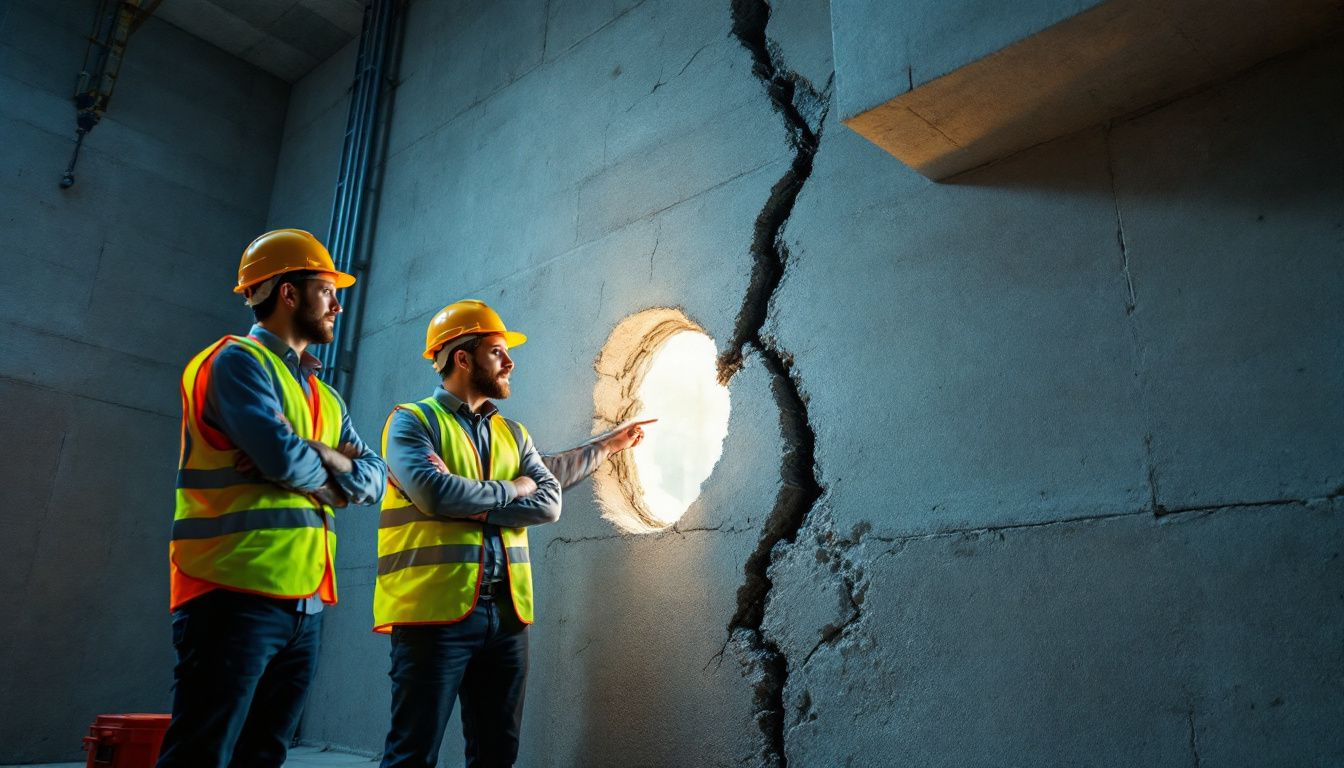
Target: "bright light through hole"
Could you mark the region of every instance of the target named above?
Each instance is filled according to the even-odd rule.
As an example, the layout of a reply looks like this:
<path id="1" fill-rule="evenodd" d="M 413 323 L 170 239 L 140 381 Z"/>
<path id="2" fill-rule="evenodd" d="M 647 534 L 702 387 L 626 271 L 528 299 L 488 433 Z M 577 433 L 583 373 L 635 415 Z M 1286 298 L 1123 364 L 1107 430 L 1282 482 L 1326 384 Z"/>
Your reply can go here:
<path id="1" fill-rule="evenodd" d="M 708 477 L 721 455 L 727 431 L 730 409 L 729 390 L 718 383 L 714 343 L 705 333 L 682 331 L 669 337 L 654 353 L 637 393 L 644 417 L 657 418 L 658 422 L 646 428 L 646 439 L 633 450 L 632 456 L 643 492 L 643 501 L 650 515 L 662 526 L 669 526 L 678 520 L 699 494 L 701 485 Z"/>

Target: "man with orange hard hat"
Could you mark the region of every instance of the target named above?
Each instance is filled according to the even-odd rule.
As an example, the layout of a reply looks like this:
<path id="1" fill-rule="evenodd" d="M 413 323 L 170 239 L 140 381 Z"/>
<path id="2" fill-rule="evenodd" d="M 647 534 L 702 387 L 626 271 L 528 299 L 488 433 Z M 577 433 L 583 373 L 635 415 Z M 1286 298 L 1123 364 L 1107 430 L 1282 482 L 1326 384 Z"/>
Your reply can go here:
<path id="1" fill-rule="evenodd" d="M 503 417 L 492 400 L 510 397 L 511 351 L 526 342 L 525 335 L 507 329 L 497 313 L 481 301 L 465 300 L 447 306 L 430 321 L 423 356 L 432 361 L 443 382 L 429 398 L 397 406 L 387 420 L 382 443 L 390 471 L 380 519 L 374 607 L 375 631 L 391 635 L 392 718 L 382 761 L 383 768 L 435 767 L 446 724 L 459 698 L 468 768 L 512 766 L 517 755 L 527 669 L 528 633 L 534 606 L 527 527 L 557 521 L 561 511 L 561 489 L 582 480 L 610 455 L 640 442 L 646 422 L 629 422 L 566 453 L 542 458 L 523 425 Z"/>
<path id="2" fill-rule="evenodd" d="M 196 355 L 187 365 L 182 378 L 182 442 L 170 552 L 172 631 L 177 658 L 172 717 L 158 761 L 159 768 L 275 767 L 283 765 L 316 667 L 323 605 L 336 603 L 334 510 L 350 504 L 372 504 L 382 496 L 387 466 L 355 433 L 342 398 L 315 375 L 320 365 L 306 347 L 332 341 L 335 318 L 342 310 L 335 291 L 355 283 L 355 278 L 336 269 L 326 248 L 310 232 L 282 228 L 259 236 L 244 251 L 234 292 L 242 294 L 257 319 L 247 336 L 226 336 Z"/>

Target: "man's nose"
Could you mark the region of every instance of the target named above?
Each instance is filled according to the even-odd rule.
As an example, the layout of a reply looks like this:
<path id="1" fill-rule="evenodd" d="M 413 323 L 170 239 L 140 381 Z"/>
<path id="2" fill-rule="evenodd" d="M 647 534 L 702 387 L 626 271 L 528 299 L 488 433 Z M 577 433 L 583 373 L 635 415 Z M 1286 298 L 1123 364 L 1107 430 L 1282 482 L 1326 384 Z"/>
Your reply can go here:
<path id="1" fill-rule="evenodd" d="M 343 308 L 338 298 L 333 295 L 331 302 L 331 311 L 336 314 L 339 314 L 343 312 Z"/>
<path id="2" fill-rule="evenodd" d="M 510 356 L 505 352 L 503 355 L 503 368 L 506 372 L 510 370 L 515 366 Z"/>

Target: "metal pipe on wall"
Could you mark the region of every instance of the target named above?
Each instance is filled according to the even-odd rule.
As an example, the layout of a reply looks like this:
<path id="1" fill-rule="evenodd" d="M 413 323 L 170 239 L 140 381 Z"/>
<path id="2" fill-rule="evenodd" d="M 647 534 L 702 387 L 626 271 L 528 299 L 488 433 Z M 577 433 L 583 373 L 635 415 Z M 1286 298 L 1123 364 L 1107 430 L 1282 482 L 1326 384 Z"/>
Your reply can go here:
<path id="1" fill-rule="evenodd" d="M 390 109 L 390 99 L 385 97 L 384 86 L 390 82 L 389 71 L 396 63 L 404 10 L 402 0 L 370 0 L 365 9 L 350 106 L 326 244 L 338 269 L 356 276 L 358 280 L 343 296 L 344 311 L 336 321 L 333 343 L 317 348 L 326 381 L 348 398 L 355 362 L 354 340 L 358 332 L 371 246 L 371 223 L 377 206 L 367 195 L 375 170 L 374 154 L 382 141 L 386 115 L 379 115 Z"/>
<path id="2" fill-rule="evenodd" d="M 75 184 L 74 172 L 85 137 L 98 124 L 105 113 L 112 97 L 130 36 L 155 12 L 161 0 L 101 0 L 95 13 L 93 25 L 88 38 L 83 67 L 80 73 L 73 98 L 77 109 L 77 138 L 71 158 L 60 183 L 61 188 L 69 188 Z"/>

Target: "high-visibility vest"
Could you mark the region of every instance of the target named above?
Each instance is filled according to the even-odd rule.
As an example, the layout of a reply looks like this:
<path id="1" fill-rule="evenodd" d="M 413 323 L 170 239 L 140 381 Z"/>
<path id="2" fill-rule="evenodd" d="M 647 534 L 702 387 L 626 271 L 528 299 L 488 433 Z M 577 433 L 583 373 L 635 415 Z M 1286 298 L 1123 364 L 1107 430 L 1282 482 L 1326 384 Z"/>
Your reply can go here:
<path id="1" fill-rule="evenodd" d="M 251 337 L 227 336 L 196 355 L 188 364 L 182 378 L 183 421 L 181 454 L 177 482 L 175 515 L 170 546 L 170 559 L 186 575 L 232 589 L 277 597 L 295 598 L 313 595 L 330 572 L 331 600 L 335 600 L 333 563 L 336 545 L 333 510 L 304 494 L 281 487 L 255 475 L 243 476 L 234 469 L 240 453 L 227 436 L 204 421 L 203 414 L 213 361 L 224 346 L 235 345 L 257 358 L 274 384 L 287 420 L 300 438 L 313 439 L 334 447 L 338 446 L 344 408 L 341 399 L 324 383 L 310 375 L 307 395 L 279 357 Z"/>
<path id="2" fill-rule="evenodd" d="M 466 617 L 476 605 L 483 573 L 484 529 L 482 522 L 436 518 L 416 507 L 389 476 L 379 524 L 377 573 L 374 598 L 374 632 L 389 633 L 393 625 L 454 623 Z M 521 448 L 528 436 L 522 425 L 494 414 L 489 421 L 490 465 L 483 468 L 481 458 L 468 432 L 432 397 L 418 402 L 399 405 L 389 417 L 383 433 L 383 455 L 387 455 L 388 430 L 398 409 L 414 414 L 433 440 L 436 436 L 440 455 L 449 472 L 469 479 L 513 481 L 521 468 Z M 507 560 L 507 576 L 516 613 L 523 623 L 532 624 L 534 616 L 533 586 L 526 528 L 499 528 Z"/>

